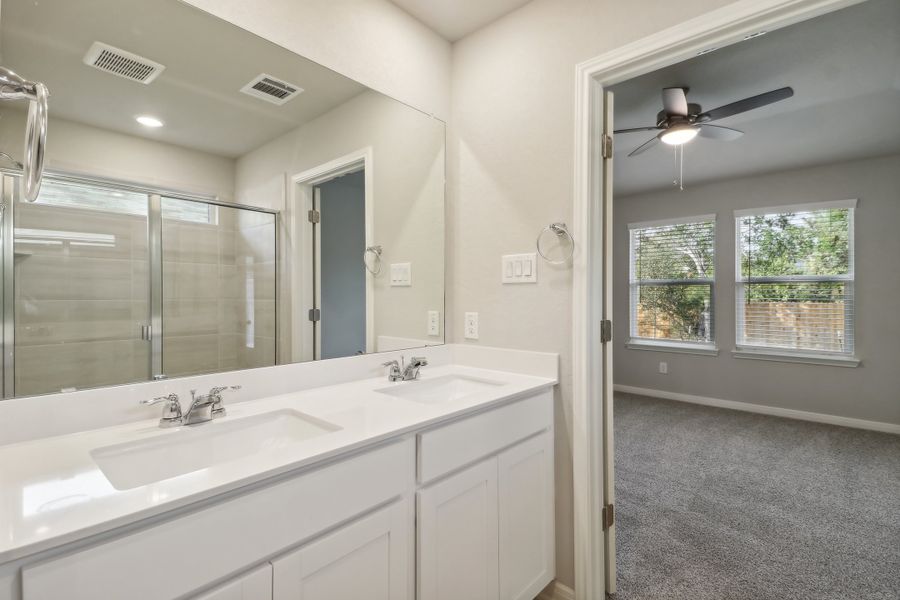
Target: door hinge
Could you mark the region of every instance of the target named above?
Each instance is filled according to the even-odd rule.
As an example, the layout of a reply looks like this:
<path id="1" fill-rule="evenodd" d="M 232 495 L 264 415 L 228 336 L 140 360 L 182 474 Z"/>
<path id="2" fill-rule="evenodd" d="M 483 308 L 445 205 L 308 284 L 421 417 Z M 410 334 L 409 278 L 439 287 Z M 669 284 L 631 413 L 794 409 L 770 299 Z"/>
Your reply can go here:
<path id="1" fill-rule="evenodd" d="M 602 528 L 604 531 L 610 529 L 614 525 L 615 519 L 615 512 L 613 504 L 608 504 L 603 507 L 601 516 L 602 520 Z"/>
<path id="2" fill-rule="evenodd" d="M 603 159 L 609 159 L 613 157 L 613 140 L 612 136 L 603 133 L 601 140 L 601 154 Z"/>
<path id="3" fill-rule="evenodd" d="M 600 324 L 600 329 L 601 343 L 609 343 L 612 339 L 612 324 L 610 320 L 602 320 Z"/>
<path id="4" fill-rule="evenodd" d="M 308 210 L 308 219 L 310 223 L 316 224 L 320 223 L 321 219 L 320 211 L 316 210 Z"/>
<path id="5" fill-rule="evenodd" d="M 313 322 L 317 322 L 321 320 L 321 313 L 320 309 L 316 308 L 314 309 L 310 309 L 308 315 L 308 319 Z"/>

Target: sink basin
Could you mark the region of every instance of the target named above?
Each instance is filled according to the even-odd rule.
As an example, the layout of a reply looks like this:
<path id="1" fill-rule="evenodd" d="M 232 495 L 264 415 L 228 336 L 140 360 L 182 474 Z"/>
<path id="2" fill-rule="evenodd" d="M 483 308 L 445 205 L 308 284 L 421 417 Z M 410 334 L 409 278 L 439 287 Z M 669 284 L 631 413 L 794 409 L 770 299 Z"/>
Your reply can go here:
<path id="1" fill-rule="evenodd" d="M 91 452 L 92 457 L 111 484 L 118 490 L 125 490 L 145 485 L 260 453 L 276 453 L 293 444 L 314 438 L 341 429 L 334 425 L 293 410 L 287 409 L 239 419 L 210 422 L 190 427 L 181 427 L 173 432 L 146 439 L 99 448 Z"/>
<path id="2" fill-rule="evenodd" d="M 447 375 L 430 379 L 400 382 L 390 387 L 374 390 L 377 392 L 425 404 L 441 404 L 460 400 L 488 389 L 504 384 L 500 382 L 461 375 Z"/>

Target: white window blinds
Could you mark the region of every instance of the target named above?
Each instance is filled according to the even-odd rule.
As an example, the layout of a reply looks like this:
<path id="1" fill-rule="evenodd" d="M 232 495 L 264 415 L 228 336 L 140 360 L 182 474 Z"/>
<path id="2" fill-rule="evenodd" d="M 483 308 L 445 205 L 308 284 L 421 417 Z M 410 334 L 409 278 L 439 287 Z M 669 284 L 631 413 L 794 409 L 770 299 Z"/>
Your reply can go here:
<path id="1" fill-rule="evenodd" d="M 853 286 L 854 282 L 853 225 L 855 200 L 736 212 L 736 303 L 737 343 L 739 347 L 762 348 L 801 353 L 853 354 Z"/>
<path id="2" fill-rule="evenodd" d="M 715 215 L 683 219 L 630 225 L 630 280 L 631 306 L 630 333 L 632 340 L 648 340 L 663 342 L 693 343 L 711 345 L 714 339 L 714 269 Z"/>

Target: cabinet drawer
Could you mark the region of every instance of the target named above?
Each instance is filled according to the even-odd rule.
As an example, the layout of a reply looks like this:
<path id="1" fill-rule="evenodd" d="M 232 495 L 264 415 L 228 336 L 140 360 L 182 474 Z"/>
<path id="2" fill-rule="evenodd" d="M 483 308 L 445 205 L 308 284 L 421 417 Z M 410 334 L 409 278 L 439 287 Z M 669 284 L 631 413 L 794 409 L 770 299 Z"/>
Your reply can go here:
<path id="1" fill-rule="evenodd" d="M 408 441 L 388 445 L 216 504 L 92 547 L 22 569 L 23 600 L 123 598 L 146 600 L 171 600 L 226 579 L 267 557 L 298 544 L 329 528 L 411 491 L 412 443 Z"/>
<path id="2" fill-rule="evenodd" d="M 418 434 L 418 457 L 417 474 L 419 483 L 425 483 L 496 452 L 534 434 L 552 427 L 553 419 L 552 391 L 546 390 L 531 397 Z"/>

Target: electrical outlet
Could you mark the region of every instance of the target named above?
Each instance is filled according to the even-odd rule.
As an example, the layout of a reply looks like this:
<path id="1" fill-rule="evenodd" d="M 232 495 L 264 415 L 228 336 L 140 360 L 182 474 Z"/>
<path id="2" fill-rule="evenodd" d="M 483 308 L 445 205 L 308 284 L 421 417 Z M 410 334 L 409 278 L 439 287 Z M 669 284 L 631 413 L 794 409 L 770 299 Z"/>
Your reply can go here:
<path id="1" fill-rule="evenodd" d="M 427 335 L 432 336 L 436 336 L 440 335 L 440 311 L 432 310 L 427 312 Z"/>
<path id="2" fill-rule="evenodd" d="M 667 374 L 668 372 L 668 367 L 667 362 L 660 362 L 659 365 L 659 373 L 662 374 Z"/>
<path id="3" fill-rule="evenodd" d="M 478 312 L 466 312 L 464 316 L 464 335 L 465 339 L 477 340 L 479 336 L 478 330 L 479 332 Z"/>

